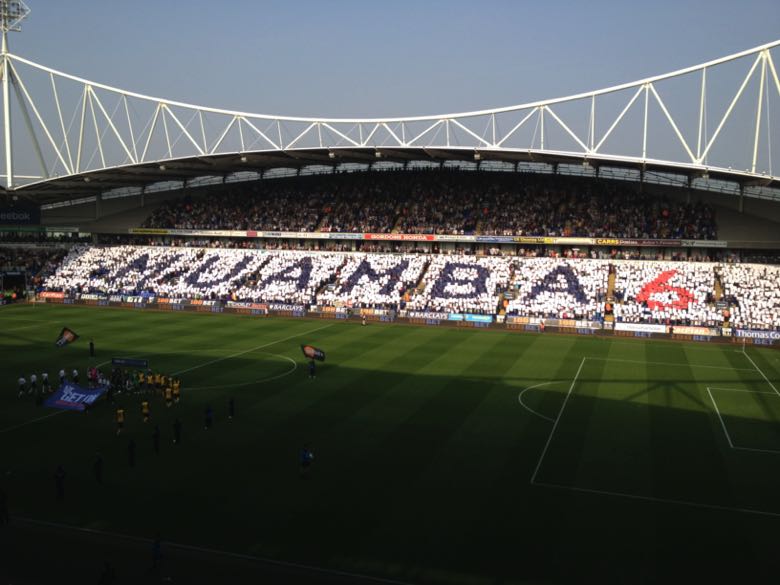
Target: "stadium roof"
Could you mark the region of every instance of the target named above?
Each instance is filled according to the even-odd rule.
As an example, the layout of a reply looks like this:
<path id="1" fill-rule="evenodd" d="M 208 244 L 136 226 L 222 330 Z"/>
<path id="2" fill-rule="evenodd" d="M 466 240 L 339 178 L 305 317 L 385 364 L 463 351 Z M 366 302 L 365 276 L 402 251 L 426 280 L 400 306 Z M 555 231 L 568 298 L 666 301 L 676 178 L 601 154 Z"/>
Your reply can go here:
<path id="1" fill-rule="evenodd" d="M 741 187 L 762 187 L 778 193 L 774 196 L 765 197 L 780 200 L 780 182 L 768 174 L 766 179 L 757 179 L 754 174 L 721 168 L 711 168 L 704 172 L 699 168 L 689 168 L 684 164 L 648 160 L 641 162 L 627 158 L 608 156 L 580 156 L 575 153 L 529 150 L 422 147 L 410 148 L 345 147 L 341 148 L 318 148 L 247 152 L 190 157 L 113 167 L 109 169 L 95 170 L 31 183 L 14 189 L 15 194 L 42 205 L 77 199 L 129 187 L 142 187 L 174 181 L 191 182 L 210 177 L 226 177 L 236 173 L 251 171 L 262 173 L 274 169 L 300 169 L 314 165 L 336 168 L 345 163 L 371 164 L 384 161 L 402 164 L 421 161 L 436 164 L 454 161 L 468 162 L 495 161 L 512 164 L 536 163 L 549 165 L 553 169 L 558 165 L 576 165 L 591 169 L 593 174 L 605 169 L 631 171 L 635 173 L 659 173 L 679 177 L 681 186 L 696 179 L 710 179 L 697 182 L 696 188 L 706 190 L 709 181 L 732 183 L 738 191 Z"/>
<path id="2" fill-rule="evenodd" d="M 780 90 L 772 49 L 780 47 L 779 40 L 690 67 L 594 91 L 487 110 L 401 118 L 314 118 L 267 115 L 200 106 L 131 92 L 52 69 L 6 51 L 2 54 L 7 69 L 22 92 L 16 96 L 31 146 L 22 168 L 13 166 L 14 150 L 7 132 L 5 183 L 7 190 L 43 205 L 78 200 L 127 188 L 134 189 L 180 181 L 202 184 L 245 172 L 320 167 L 319 173 L 356 163 L 364 166 L 375 162 L 441 164 L 488 162 L 502 169 L 517 167 L 543 173 L 561 167 L 561 173 L 659 182 L 780 201 L 780 175 L 775 174 L 777 151 L 772 152 L 770 139 L 777 108 L 769 108 L 769 97 Z M 65 126 L 61 111 L 81 112 L 80 123 Z M 35 104 L 45 100 L 55 105 L 42 113 Z M 40 168 L 39 175 L 30 175 L 36 157 Z M 680 79 L 687 79 L 684 92 L 680 88 Z M 757 109 L 751 92 L 757 89 Z M 732 96 L 727 108 L 720 102 Z M 663 181 L 655 181 L 653 175 L 663 175 Z"/>

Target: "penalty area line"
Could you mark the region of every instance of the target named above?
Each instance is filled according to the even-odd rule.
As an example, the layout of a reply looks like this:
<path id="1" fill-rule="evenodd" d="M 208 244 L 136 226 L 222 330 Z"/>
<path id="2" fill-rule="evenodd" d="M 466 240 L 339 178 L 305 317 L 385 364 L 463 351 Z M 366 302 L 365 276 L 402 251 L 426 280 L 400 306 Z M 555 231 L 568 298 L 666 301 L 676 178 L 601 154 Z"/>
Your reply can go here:
<path id="1" fill-rule="evenodd" d="M 735 447 L 729 434 L 723 418 L 719 410 L 711 391 L 710 387 L 706 387 L 706 391 L 710 398 L 715 409 L 717 416 L 720 421 L 721 425 L 730 447 L 734 449 Z"/>
<path id="2" fill-rule="evenodd" d="M 674 367 L 702 368 L 719 370 L 752 372 L 754 370 L 747 368 L 737 368 L 722 366 L 718 366 L 690 363 L 686 362 L 682 363 L 654 361 L 625 359 L 606 357 L 593 357 L 589 356 L 588 359 L 612 362 L 634 363 L 639 364 L 658 365 Z"/>
<path id="3" fill-rule="evenodd" d="M 751 363 L 754 367 L 756 371 L 758 371 L 761 375 L 779 397 L 780 396 L 780 392 L 769 379 L 753 360 L 746 352 L 744 346 L 742 352 L 745 356 Z"/>
<path id="4" fill-rule="evenodd" d="M 345 577 L 366 582 L 383 583 L 389 585 L 412 585 L 409 582 L 334 569 L 327 568 L 304 564 L 215 549 L 184 544 L 171 541 L 162 541 L 163 545 L 170 548 L 231 558 L 252 561 L 263 564 L 294 569 L 327 575 Z M 21 517 L 14 517 L 14 520 L 23 523 L 79 532 L 97 536 L 109 537 L 144 544 L 152 544 L 152 539 L 91 528 Z"/>
<path id="5" fill-rule="evenodd" d="M 175 376 L 192 371 L 210 365 L 240 356 L 291 339 L 312 333 L 333 326 L 333 324 L 329 324 L 324 326 L 292 335 L 278 340 L 259 345 L 255 347 L 232 354 L 221 358 L 217 358 L 192 367 L 174 372 L 171 375 Z"/>
<path id="6" fill-rule="evenodd" d="M 690 501 L 639 495 L 621 492 L 555 484 L 543 482 L 536 482 L 536 486 L 597 495 L 616 497 L 645 501 L 655 503 L 667 504 L 712 510 L 758 515 L 777 518 L 780 517 L 780 513 L 748 508 L 731 507 L 727 506 Z"/>

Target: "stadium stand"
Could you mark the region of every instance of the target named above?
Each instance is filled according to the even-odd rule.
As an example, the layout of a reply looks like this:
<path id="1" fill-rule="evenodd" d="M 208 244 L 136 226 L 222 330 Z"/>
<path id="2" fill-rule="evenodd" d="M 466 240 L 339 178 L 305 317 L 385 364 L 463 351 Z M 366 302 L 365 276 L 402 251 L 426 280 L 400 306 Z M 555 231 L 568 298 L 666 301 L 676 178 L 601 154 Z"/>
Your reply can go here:
<path id="1" fill-rule="evenodd" d="M 516 259 L 516 269 L 514 279 L 518 295 L 507 303 L 506 314 L 535 317 L 599 320 L 602 316 L 609 275 L 609 262 L 595 260 L 578 260 L 543 258 Z"/>
<path id="2" fill-rule="evenodd" d="M 426 273 L 423 290 L 411 298 L 407 305 L 407 309 L 456 313 L 496 314 L 497 310 L 498 297 L 508 287 L 511 275 L 512 259 L 507 257 L 479 257 L 460 255 L 439 255 L 433 257 Z"/>
<path id="3" fill-rule="evenodd" d="M 780 329 L 780 267 L 745 264 L 719 264 L 708 262 L 684 262 L 450 254 L 373 254 L 348 252 L 202 248 L 188 247 L 94 246 L 76 245 L 60 263 L 61 251 L 30 259 L 45 268 L 39 281 L 41 290 L 71 293 L 96 293 L 331 306 L 494 315 L 501 314 L 544 318 L 602 320 L 610 275 L 614 271 L 614 317 L 616 322 L 706 326 L 719 326 L 724 323 L 723 304 L 730 309 L 732 326 L 759 329 Z M 723 302 L 716 307 L 716 280 L 722 282 Z"/>
<path id="4" fill-rule="evenodd" d="M 318 302 L 322 304 L 335 305 L 342 304 L 363 308 L 386 308 L 399 309 L 406 292 L 418 282 L 426 266 L 427 258 L 420 255 L 409 255 L 356 254 L 349 256 L 344 265 L 337 275 L 338 281 L 335 285 L 322 291 L 318 296 Z"/>
<path id="5" fill-rule="evenodd" d="M 615 297 L 619 302 L 614 305 L 614 315 L 618 322 L 671 324 L 676 325 L 721 325 L 722 317 L 712 304 L 714 300 L 715 265 L 710 263 L 652 262 L 624 261 L 616 263 Z"/>
<path id="6" fill-rule="evenodd" d="M 304 192 L 293 187 L 275 188 L 265 190 L 257 186 L 232 190 L 220 194 L 218 198 L 195 199 L 188 197 L 159 206 L 145 223 L 145 227 L 161 227 L 183 229 L 248 229 L 306 231 L 314 231 L 319 221 L 324 202 L 322 194 L 317 192 Z"/>
<path id="7" fill-rule="evenodd" d="M 262 266 L 257 272 L 253 282 L 248 282 L 236 290 L 234 296 L 241 300 L 264 301 L 287 303 L 302 303 L 309 304 L 315 302 L 315 294 L 321 286 L 333 278 L 338 267 L 343 264 L 345 259 L 343 255 L 332 253 L 309 254 L 286 251 L 268 253 L 248 253 L 262 260 Z"/>
<path id="8" fill-rule="evenodd" d="M 24 272 L 29 276 L 31 284 L 36 286 L 42 283 L 43 279 L 55 271 L 66 254 L 66 250 L 57 247 L 3 246 L 0 250 L 0 272 Z"/>
<path id="9" fill-rule="evenodd" d="M 705 204 L 674 202 L 660 196 L 638 193 L 633 187 L 610 183 L 592 183 L 539 176 L 499 176 L 451 171 L 422 171 L 418 172 L 386 173 L 378 180 L 359 175 L 312 177 L 294 184 L 282 181 L 231 187 L 217 196 L 198 199 L 189 197 L 165 203 L 149 217 L 143 226 L 153 228 L 256 230 L 401 233 L 510 235 L 716 239 L 717 229 L 713 208 Z"/>
<path id="10" fill-rule="evenodd" d="M 732 307 L 730 321 L 734 326 L 750 329 L 780 329 L 780 266 L 765 266 L 750 264 L 742 265 L 724 265 L 720 267 L 720 275 L 724 288 L 725 298 L 729 300 Z"/>

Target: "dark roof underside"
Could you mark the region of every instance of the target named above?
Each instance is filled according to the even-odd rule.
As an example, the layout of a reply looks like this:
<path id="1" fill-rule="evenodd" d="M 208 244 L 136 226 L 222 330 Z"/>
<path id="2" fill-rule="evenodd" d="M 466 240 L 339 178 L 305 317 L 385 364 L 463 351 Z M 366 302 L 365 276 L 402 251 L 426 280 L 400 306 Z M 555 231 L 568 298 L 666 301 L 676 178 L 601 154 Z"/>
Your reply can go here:
<path id="1" fill-rule="evenodd" d="M 517 151 L 476 150 L 460 148 L 371 148 L 309 149 L 237 153 L 160 161 L 82 173 L 35 183 L 16 188 L 15 193 L 39 204 L 53 203 L 94 195 L 124 187 L 140 187 L 160 182 L 190 180 L 203 177 L 225 176 L 234 173 L 250 171 L 260 172 L 278 168 L 301 168 L 313 165 L 338 165 L 344 163 L 358 163 L 365 164 L 383 161 L 398 162 L 425 161 L 439 163 L 447 161 L 492 161 L 581 165 L 585 162 L 593 168 L 603 167 L 670 174 L 693 180 L 704 175 L 702 170 L 667 164 L 596 157 L 583 158 L 564 154 Z M 706 172 L 711 179 L 725 181 L 745 186 L 757 186 L 780 189 L 780 183 L 771 177 L 757 179 L 742 173 L 714 169 Z"/>

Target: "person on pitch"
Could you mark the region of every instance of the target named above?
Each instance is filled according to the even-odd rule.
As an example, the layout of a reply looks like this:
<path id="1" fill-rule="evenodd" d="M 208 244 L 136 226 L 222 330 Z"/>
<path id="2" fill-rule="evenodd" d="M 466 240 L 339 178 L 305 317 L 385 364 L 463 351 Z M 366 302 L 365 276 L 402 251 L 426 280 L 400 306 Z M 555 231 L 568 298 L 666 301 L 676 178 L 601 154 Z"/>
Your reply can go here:
<path id="1" fill-rule="evenodd" d="M 125 419 L 124 409 L 120 406 L 116 411 L 115 415 L 117 427 L 117 431 L 116 434 L 119 435 L 124 427 L 124 417 Z"/>
<path id="2" fill-rule="evenodd" d="M 141 406 L 142 414 L 144 423 L 148 422 L 148 421 L 150 417 L 150 404 L 148 400 L 144 400 L 146 401 L 142 401 Z"/>
<path id="3" fill-rule="evenodd" d="M 310 444 L 306 442 L 303 446 L 299 454 L 299 462 L 300 466 L 299 471 L 300 477 L 306 476 L 309 472 L 314 455 L 310 448 Z"/>

